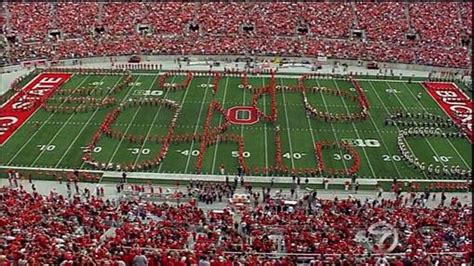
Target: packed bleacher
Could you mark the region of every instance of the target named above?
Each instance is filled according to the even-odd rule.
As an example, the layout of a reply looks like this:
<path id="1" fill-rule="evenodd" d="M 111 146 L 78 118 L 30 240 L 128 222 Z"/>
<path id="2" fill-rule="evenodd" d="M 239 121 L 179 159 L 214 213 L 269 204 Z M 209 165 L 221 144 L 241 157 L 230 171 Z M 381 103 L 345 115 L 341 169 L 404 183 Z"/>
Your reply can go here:
<path id="1" fill-rule="evenodd" d="M 299 199 L 292 201 L 283 200 L 278 193 L 271 195 L 270 189 L 262 191 L 263 197 L 254 196 L 260 192 L 253 191 L 255 204 L 244 208 L 235 208 L 231 205 L 226 209 L 204 211 L 195 200 L 177 204 L 149 202 L 140 197 L 106 199 L 102 193 L 87 193 L 82 187 L 73 195 L 64 196 L 53 190 L 47 195 L 26 192 L 20 183 L 16 188 L 0 188 L 0 265 L 198 265 L 287 265 L 293 265 L 304 262 L 314 265 L 332 264 L 343 265 L 457 265 L 470 264 L 472 252 L 472 207 L 465 205 L 454 196 L 450 202 L 443 202 L 436 208 L 424 208 L 425 200 L 432 200 L 429 194 L 399 196 L 396 200 L 379 199 L 365 202 L 350 197 L 346 199 L 322 200 L 313 192 L 307 193 Z M 188 196 L 203 199 L 207 195 L 222 193 L 225 197 L 230 195 L 226 191 L 232 184 L 210 184 L 197 181 L 188 186 Z M 370 236 L 377 233 L 372 225 L 388 223 L 395 229 L 398 236 L 394 248 L 387 248 L 395 238 L 385 238 L 384 242 Z M 133 190 L 145 190 L 139 185 L 131 185 Z"/>
<path id="2" fill-rule="evenodd" d="M 420 35 L 420 42 L 423 44 L 432 44 L 437 46 L 450 47 L 458 45 L 460 40 L 461 33 L 464 29 L 460 19 L 460 11 L 461 5 L 454 2 L 444 2 L 440 3 L 436 2 L 436 3 L 425 4 L 421 3 L 414 3 L 410 4 L 410 23 L 415 31 Z"/>
<path id="3" fill-rule="evenodd" d="M 38 2 L 32 3 L 7 2 L 3 16 L 7 35 L 15 34 L 17 43 L 10 43 L 9 58 L 11 63 L 17 63 L 22 60 L 39 58 L 58 59 L 96 56 L 129 55 L 144 53 L 153 54 L 249 54 L 292 56 L 313 56 L 324 55 L 330 58 L 373 60 L 377 61 L 409 63 L 466 68 L 471 65 L 469 53 L 461 43 L 462 38 L 472 38 L 471 3 L 456 2 L 420 3 L 388 2 L 384 3 L 291 3 L 286 2 L 270 3 L 200 3 L 196 2 L 138 3 L 83 3 L 79 4 Z M 142 34 L 137 31 L 137 24 L 151 26 L 150 34 Z M 365 30 L 365 38 L 351 36 L 351 29 Z M 47 37 L 51 28 L 61 31 L 61 38 Z M 413 40 L 405 38 L 410 31 L 418 37 Z M 297 27 L 308 28 L 308 33 L 298 33 Z M 241 29 L 243 25 L 250 25 L 254 30 L 245 31 Z M 199 26 L 195 31 L 188 29 L 190 24 Z"/>

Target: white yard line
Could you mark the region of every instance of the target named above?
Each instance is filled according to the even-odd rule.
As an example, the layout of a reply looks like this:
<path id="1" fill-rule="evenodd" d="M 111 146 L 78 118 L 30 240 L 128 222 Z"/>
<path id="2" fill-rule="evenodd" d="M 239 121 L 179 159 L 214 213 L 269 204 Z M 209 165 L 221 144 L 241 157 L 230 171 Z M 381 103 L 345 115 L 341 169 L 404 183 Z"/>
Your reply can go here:
<path id="1" fill-rule="evenodd" d="M 373 86 L 372 82 L 369 81 L 369 83 L 373 89 L 378 99 L 382 104 L 383 105 L 386 112 L 389 116 L 391 114 L 383 101 L 378 93 L 376 88 Z M 409 149 L 412 154 L 414 154 L 413 150 L 410 146 L 408 142 L 406 141 L 407 148 Z M 422 173 L 427 180 L 428 178 L 428 177 L 424 171 L 422 171 Z M 400 129 L 398 125 L 396 125 L 396 127 L 400 132 Z"/>
<path id="2" fill-rule="evenodd" d="M 12 164 L 11 163 L 23 150 L 34 138 L 36 136 L 55 114 L 56 113 L 51 112 L 51 113 L 48 117 L 42 124 L 34 133 L 28 140 L 28 141 L 23 144 L 22 146 L 9 161 L 7 164 L 8 165 Z M 89 77 L 90 76 L 86 76 L 80 83 L 78 87 L 84 83 Z M 69 80 L 71 80 L 71 78 L 75 75 L 72 75 Z M 62 88 L 58 88 L 59 91 Z M 65 103 L 63 103 L 59 106 L 61 106 Z M 74 89 L 75 90 L 78 88 Z"/>
<path id="3" fill-rule="evenodd" d="M 339 139 L 337 135 L 333 125 L 332 122 L 326 122 L 330 124 L 331 128 L 331 130 L 339 148 L 340 149 L 341 149 L 340 142 L 339 144 Z M 324 96 L 324 95 L 321 90 L 320 93 L 320 94 L 322 98 L 324 106 L 325 106 L 326 112 L 329 112 L 328 106 L 326 103 Z M 342 159 L 342 162 L 345 170 L 347 171 L 347 167 L 344 159 Z M 316 79 L 317 86 L 320 87 L 321 87 L 319 81 Z"/>
<path id="4" fill-rule="evenodd" d="M 434 148 L 427 138 L 423 138 L 427 144 L 428 144 L 430 148 L 439 159 L 439 155 Z M 397 94 L 398 93 L 392 93 L 396 96 L 395 97 L 401 105 L 404 110 L 407 111 L 409 111 L 400 99 Z M 389 87 L 389 88 L 393 90 L 393 89 L 387 81 L 386 83 Z M 445 165 L 441 160 L 440 162 L 444 167 Z M 416 99 L 415 99 L 416 101 L 418 100 Z M 408 141 L 407 142 L 408 144 Z"/>
<path id="5" fill-rule="evenodd" d="M 46 147 L 50 145 L 52 145 L 53 142 L 66 126 L 69 121 L 74 117 L 74 114 L 73 114 L 69 116 L 65 123 L 61 126 L 59 130 L 57 130 L 55 134 L 53 136 L 47 143 Z M 39 155 L 36 158 L 30 165 L 30 167 L 33 167 L 35 164 L 40 158 L 44 153 L 46 150 L 47 149 L 42 149 L 44 150 L 41 150 Z"/>
<path id="6" fill-rule="evenodd" d="M 219 143 L 219 137 L 218 135 L 214 151 L 213 161 L 212 165 L 211 174 L 214 174 L 215 167 L 217 155 Z M 226 96 L 228 85 L 229 77 L 226 77 L 226 81 L 224 91 L 223 99 L 222 103 L 222 107 L 225 108 L 225 104 Z M 221 124 L 222 120 L 222 115 L 219 120 L 219 124 L 218 127 Z"/>
<path id="7" fill-rule="evenodd" d="M 205 100 L 207 95 L 208 90 L 208 86 L 207 86 L 206 87 L 205 92 L 203 97 L 202 102 L 198 116 L 198 118 L 195 126 L 194 133 L 195 134 L 197 133 L 199 126 L 199 124 L 203 108 L 206 102 Z M 191 143 L 187 160 L 184 171 L 185 174 L 187 171 L 189 166 L 190 158 L 191 158 L 194 144 L 194 139 Z M 210 78 L 209 76 L 207 83 L 209 85 Z M 183 102 L 184 104 L 184 101 Z"/>
<path id="8" fill-rule="evenodd" d="M 188 93 L 191 87 L 191 85 L 193 82 L 193 80 L 191 80 L 191 81 L 188 85 L 188 86 L 185 91 L 183 97 L 181 101 L 180 108 L 182 110 Z M 157 172 L 159 173 L 160 172 L 164 162 L 164 160 L 162 160 L 162 161 L 159 165 Z M 182 112 L 178 115 L 182 116 L 183 114 Z M 177 127 L 179 127 L 178 124 Z M 168 152 L 170 152 L 169 149 Z M 179 121 L 179 116 L 178 119 Z M 190 153 L 192 152 L 191 150 Z"/>
<path id="9" fill-rule="evenodd" d="M 267 127 L 265 122 L 263 122 L 264 128 L 264 134 L 265 152 L 265 168 L 268 168 L 268 148 Z M 267 95 L 264 95 L 263 98 L 263 109 L 265 115 L 266 113 L 266 101 L 265 96 Z M 262 78 L 262 85 L 265 86 L 265 80 L 266 79 Z M 276 94 L 276 92 L 274 93 Z M 276 95 L 274 96 L 276 97 Z"/>
<path id="10" fill-rule="evenodd" d="M 361 147 L 366 158 L 370 169 L 373 177 L 376 178 L 376 175 L 369 157 L 368 156 L 365 147 Z M 345 97 L 340 96 L 339 99 L 342 101 L 348 115 L 349 113 L 350 115 L 350 111 L 345 101 Z M 358 139 L 361 139 L 361 137 L 357 128 L 356 127 L 354 122 L 352 120 L 351 122 L 352 126 L 356 134 Z M 336 81 L 333 80 L 334 84 L 339 91 L 339 87 Z"/>
<path id="11" fill-rule="evenodd" d="M 55 166 L 56 169 L 62 161 L 69 152 L 83 132 L 87 127 L 87 126 L 92 120 L 100 109 L 100 107 L 99 107 L 94 110 L 94 111 L 87 121 L 88 122 L 85 122 L 79 133 L 76 134 L 76 136 L 67 149 L 63 154 L 60 159 Z M 115 82 L 114 87 L 122 78 L 122 77 L 121 77 Z M 103 99 L 108 96 L 106 94 Z M 104 79 L 103 77 L 102 81 Z M 96 87 L 97 88 L 99 85 Z"/>
<path id="12" fill-rule="evenodd" d="M 133 164 L 133 166 L 134 168 L 139 160 L 139 159 L 142 154 L 142 152 L 141 152 L 145 146 L 148 138 L 160 113 L 160 112 L 163 107 L 163 105 L 160 105 L 157 112 L 156 112 L 152 121 L 151 125 L 150 125 L 144 140 L 141 146 L 140 147 L 139 151 Z M 155 83 L 157 78 L 160 75 L 156 75 L 151 86 Z M 164 100 L 168 94 L 170 90 L 167 90 L 164 96 L 163 97 Z M 173 83 L 176 77 L 175 75 L 170 83 Z"/>
<path id="13" fill-rule="evenodd" d="M 307 114 L 306 109 L 305 111 L 306 115 L 305 113 L 306 119 L 308 124 L 311 137 L 312 141 L 312 145 L 310 146 L 314 147 L 315 143 L 314 133 L 310 120 L 308 113 Z M 317 162 L 316 163 L 317 165 Z"/>
<path id="14" fill-rule="evenodd" d="M 55 134 L 48 142 L 46 146 L 52 145 L 53 142 L 71 120 L 76 114 L 77 113 L 72 113 L 68 118 L 66 121 Z M 44 153 L 46 150 L 47 149 L 42 149 L 44 150 L 41 150 L 39 155 L 36 158 L 31 164 L 30 166 L 33 167 L 35 164 L 40 158 Z M 106 76 L 102 77 L 100 81 L 102 81 L 105 77 Z M 96 87 L 97 88 L 99 85 L 96 86 Z M 80 87 L 79 85 L 78 87 Z M 82 83 L 81 84 L 82 86 Z"/>
<path id="15" fill-rule="evenodd" d="M 283 89 L 282 92 L 283 100 L 284 112 L 285 110 L 286 125 L 287 129 L 288 137 L 290 152 L 290 158 L 293 170 L 295 168 L 293 156 L 293 151 L 291 137 L 289 123 L 288 115 L 286 105 L 286 99 L 285 94 Z M 283 85 L 283 81 L 282 78 L 278 78 L 280 79 L 280 84 Z"/>
<path id="16" fill-rule="evenodd" d="M 132 124 L 141 108 L 141 105 L 139 105 L 133 116 L 126 129 L 125 130 L 124 134 L 120 140 L 113 153 L 111 157 L 108 162 L 108 164 L 112 163 L 112 162 L 116 155 L 125 137 L 130 129 Z M 136 86 L 138 79 L 139 81 L 140 75 L 134 82 L 132 88 L 130 88 L 127 94 L 123 100 L 122 102 L 125 102 L 127 98 L 128 98 L 130 94 Z M 153 81 L 150 86 L 150 90 L 154 84 Z M 141 96 L 141 100 L 142 100 L 147 96 L 143 96 L 142 98 Z"/>
<path id="17" fill-rule="evenodd" d="M 465 161 L 463 157 L 459 152 L 457 148 L 453 145 L 449 138 L 445 138 L 456 153 L 461 159 L 467 168 L 470 169 L 470 164 L 469 164 Z M 407 83 L 403 83 L 406 88 L 410 93 L 415 100 L 421 106 L 426 113 L 427 111 L 427 109 L 425 107 L 415 96 L 406 84 Z"/>
<path id="18" fill-rule="evenodd" d="M 376 131 L 381 139 L 381 141 L 388 155 L 391 155 L 391 153 L 388 148 L 382 135 L 380 132 L 380 130 L 372 117 L 371 112 L 368 112 L 368 116 L 370 119 Z M 392 163 L 400 179 L 404 178 L 403 177 L 397 166 L 395 161 L 393 160 L 391 160 Z M 368 83 L 372 86 L 373 90 L 375 90 L 375 89 L 371 83 Z"/>
<path id="19" fill-rule="evenodd" d="M 244 106 L 245 104 L 245 100 L 246 90 L 248 89 L 244 88 L 243 89 L 243 93 L 242 104 L 240 105 Z M 241 127 L 241 131 L 240 134 L 245 144 L 245 139 L 243 134 L 244 132 L 244 127 L 242 123 Z"/>

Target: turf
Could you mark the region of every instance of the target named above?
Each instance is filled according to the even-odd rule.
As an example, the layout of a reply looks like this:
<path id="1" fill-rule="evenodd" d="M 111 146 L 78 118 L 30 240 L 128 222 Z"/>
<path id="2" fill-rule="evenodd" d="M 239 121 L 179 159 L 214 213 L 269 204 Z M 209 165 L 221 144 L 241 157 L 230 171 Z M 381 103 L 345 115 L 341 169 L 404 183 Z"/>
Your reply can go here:
<path id="1" fill-rule="evenodd" d="M 396 139 L 399 128 L 384 125 L 384 119 L 391 113 L 401 110 L 439 114 L 444 116 L 443 112 L 425 91 L 421 84 L 396 80 L 364 79 L 359 81 L 370 104 L 368 120 L 353 122 L 325 122 L 306 116 L 300 93 L 287 91 L 277 91 L 278 117 L 276 123 L 266 123 L 262 121 L 253 125 L 231 125 L 226 132 L 243 135 L 246 162 L 250 169 L 269 167 L 275 163 L 275 127 L 281 129 L 282 157 L 283 163 L 291 169 L 298 169 L 315 167 L 314 142 L 328 140 L 338 141 L 350 139 L 355 143 L 377 143 L 371 147 L 355 147 L 361 158 L 361 167 L 357 176 L 364 178 L 428 179 L 433 178 L 412 169 L 398 154 Z M 84 113 L 70 114 L 53 113 L 40 109 L 0 148 L 0 165 L 7 166 L 92 169 L 81 161 L 83 147 L 88 143 L 112 106 Z M 157 84 L 158 75 L 154 73 L 135 73 L 133 85 L 112 96 L 120 103 L 136 98 L 162 97 L 176 101 L 183 107 L 174 134 L 202 133 L 210 100 L 219 101 L 225 109 L 235 106 L 251 106 L 252 92 L 239 87 L 241 80 L 235 77 L 222 77 L 219 82 L 217 94 L 213 94 L 210 85 L 213 78 L 205 76 L 194 76 L 187 90 L 165 91 L 159 96 L 145 95 L 147 90 L 160 91 Z M 427 163 L 455 165 L 470 169 L 472 163 L 471 146 L 466 139 L 411 138 L 409 144 L 415 154 Z M 126 133 L 143 136 L 164 135 L 170 123 L 173 113 L 164 107 L 138 106 L 123 111 L 112 127 Z M 92 155 L 99 161 L 126 164 L 135 164 L 154 158 L 162 145 L 148 140 L 142 144 L 102 137 Z M 200 146 L 199 142 L 171 143 L 167 156 L 161 165 L 148 171 L 164 173 L 195 173 L 195 165 Z M 238 166 L 237 155 L 238 148 L 235 143 L 218 143 L 206 149 L 202 166 L 202 173 L 218 174 L 221 164 L 231 173 L 235 172 Z M 359 110 L 357 104 L 344 97 L 318 93 L 308 93 L 308 101 L 318 110 L 344 114 Z M 119 82 L 122 77 L 74 74 L 60 89 L 73 93 L 76 88 L 87 85 L 96 86 L 95 97 L 105 97 L 101 91 Z M 353 158 L 337 149 L 324 150 L 323 156 L 326 166 L 342 169 L 349 167 L 353 162 Z M 339 79 L 306 80 L 306 87 L 317 86 L 345 90 L 354 95 L 351 82 Z M 257 107 L 266 114 L 270 112 L 270 97 L 266 95 L 258 100 Z M 248 83 L 254 87 L 269 85 L 269 78 L 251 76 Z M 277 85 L 295 85 L 297 76 L 277 76 Z M 210 122 L 213 126 L 224 122 L 223 116 L 215 114 Z M 181 83 L 185 78 L 179 75 L 167 78 L 169 83 Z M 423 94 L 420 101 L 415 98 L 419 93 Z"/>

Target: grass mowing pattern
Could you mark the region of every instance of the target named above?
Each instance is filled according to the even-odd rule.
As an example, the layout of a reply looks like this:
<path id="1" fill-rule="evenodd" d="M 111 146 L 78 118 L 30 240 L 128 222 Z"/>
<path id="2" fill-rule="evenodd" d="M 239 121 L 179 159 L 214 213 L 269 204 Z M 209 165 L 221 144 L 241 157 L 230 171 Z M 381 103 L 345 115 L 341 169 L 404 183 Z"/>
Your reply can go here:
<path id="1" fill-rule="evenodd" d="M 398 127 L 384 125 L 384 119 L 391 113 L 402 110 L 413 112 L 428 112 L 445 116 L 443 112 L 418 83 L 375 80 L 359 80 L 370 104 L 368 120 L 352 122 L 325 122 L 306 116 L 300 93 L 281 90 L 277 91 L 278 118 L 275 124 L 260 122 L 253 125 L 232 125 L 226 132 L 244 136 L 246 162 L 250 169 L 269 167 L 275 163 L 275 127 L 279 126 L 281 133 L 283 163 L 290 168 L 299 169 L 310 168 L 316 165 L 313 142 L 326 140 L 337 141 L 348 139 L 375 140 L 380 144 L 376 147 L 356 147 L 361 159 L 360 178 L 400 178 L 421 179 L 429 177 L 414 170 L 398 156 L 396 141 Z M 81 160 L 83 147 L 90 139 L 106 115 L 113 107 L 83 113 L 71 114 L 52 113 L 40 110 L 0 148 L 0 164 L 6 166 L 20 166 L 60 168 L 89 168 Z M 174 134 L 185 134 L 202 132 L 210 100 L 217 100 L 225 109 L 235 106 L 250 106 L 253 92 L 239 88 L 241 78 L 225 77 L 220 78 L 218 92 L 214 96 L 209 85 L 213 77 L 195 76 L 187 90 L 165 91 L 159 96 L 145 96 L 147 91 L 158 91 L 156 74 L 134 74 L 134 83 L 126 89 L 113 96 L 119 103 L 133 98 L 162 97 L 176 101 L 183 107 Z M 469 168 L 472 162 L 471 147 L 466 139 L 411 138 L 409 144 L 415 154 L 426 163 L 453 165 Z M 173 112 L 159 106 L 139 106 L 124 110 L 112 127 L 127 133 L 144 136 L 166 134 Z M 153 158 L 159 150 L 161 144 L 147 141 L 142 144 L 102 137 L 93 155 L 98 161 L 135 164 Z M 200 142 L 172 143 L 166 157 L 161 165 L 148 171 L 166 173 L 193 173 Z M 202 173 L 218 174 L 221 164 L 230 173 L 235 172 L 238 165 L 236 143 L 218 143 L 207 148 L 202 165 Z M 343 97 L 320 93 L 307 93 L 309 102 L 319 110 L 342 114 L 359 110 L 357 104 Z M 82 85 L 96 84 L 96 91 L 111 87 L 120 80 L 121 76 L 75 75 L 59 90 L 72 91 Z M 325 166 L 342 169 L 352 164 L 352 158 L 336 148 L 323 152 Z M 320 86 L 345 90 L 353 94 L 351 82 L 335 79 L 305 80 L 305 86 Z M 270 112 L 270 95 L 265 95 L 258 100 L 258 108 L 266 113 Z M 259 88 L 269 83 L 269 77 L 249 77 L 249 84 Z M 277 76 L 277 85 L 295 85 L 297 76 L 281 78 Z M 210 124 L 217 125 L 223 123 L 223 116 L 215 114 Z M 183 75 L 169 77 L 168 82 L 181 83 L 184 79 Z M 419 102 L 416 97 L 421 91 L 422 97 Z M 388 93 L 394 90 L 398 93 Z M 37 122 L 41 125 L 38 129 Z"/>

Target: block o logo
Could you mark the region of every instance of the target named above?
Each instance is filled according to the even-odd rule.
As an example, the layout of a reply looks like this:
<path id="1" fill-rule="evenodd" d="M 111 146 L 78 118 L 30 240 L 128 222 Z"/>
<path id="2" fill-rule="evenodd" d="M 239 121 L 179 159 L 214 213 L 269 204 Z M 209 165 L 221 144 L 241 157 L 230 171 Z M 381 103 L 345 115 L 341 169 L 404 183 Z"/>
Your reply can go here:
<path id="1" fill-rule="evenodd" d="M 231 124 L 240 125 L 251 125 L 257 123 L 259 120 L 258 110 L 256 107 L 250 106 L 234 106 L 227 110 L 227 115 L 228 119 Z"/>

